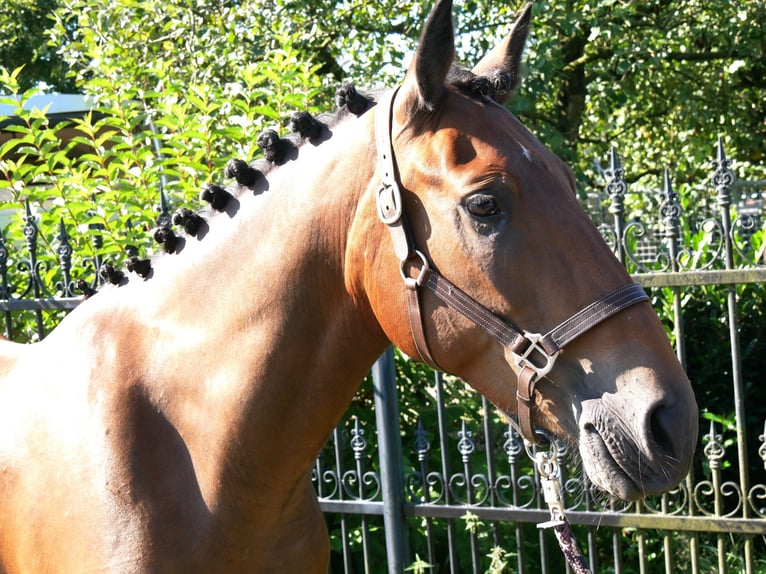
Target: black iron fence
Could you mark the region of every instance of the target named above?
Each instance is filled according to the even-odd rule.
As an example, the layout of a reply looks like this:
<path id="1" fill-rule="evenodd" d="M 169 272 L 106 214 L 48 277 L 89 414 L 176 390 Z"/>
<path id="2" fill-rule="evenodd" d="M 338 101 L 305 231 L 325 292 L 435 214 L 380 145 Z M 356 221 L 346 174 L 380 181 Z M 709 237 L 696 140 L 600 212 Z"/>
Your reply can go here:
<path id="1" fill-rule="evenodd" d="M 764 264 L 764 188 L 738 184 L 720 143 L 709 183 L 689 201 L 674 190 L 669 175 L 656 192 L 629 190 L 614 153 L 605 172 L 605 191 L 589 195 L 589 206 L 614 252 L 649 293 L 693 382 L 703 414 L 701 441 L 692 471 L 684 483 L 666 495 L 627 505 L 607 498 L 592 486 L 565 444 L 558 449 L 568 516 L 595 572 L 635 573 L 656 572 L 766 572 L 766 392 L 766 268 Z M 334 431 L 316 462 L 313 477 L 333 543 L 331 572 L 564 572 L 566 567 L 551 533 L 535 526 L 548 518 L 537 475 L 517 434 L 485 400 L 451 377 L 416 368 L 391 350 L 378 361 L 357 395 L 344 422 Z M 30 206 L 24 211 L 24 240 L 8 246 L 0 236 L 0 311 L 6 337 L 37 340 L 79 301 L 72 276 L 80 274 L 97 282 L 98 257 L 75 258 L 64 224 L 46 242 L 47 252 L 56 251 L 56 260 L 38 258 L 40 232 Z"/>

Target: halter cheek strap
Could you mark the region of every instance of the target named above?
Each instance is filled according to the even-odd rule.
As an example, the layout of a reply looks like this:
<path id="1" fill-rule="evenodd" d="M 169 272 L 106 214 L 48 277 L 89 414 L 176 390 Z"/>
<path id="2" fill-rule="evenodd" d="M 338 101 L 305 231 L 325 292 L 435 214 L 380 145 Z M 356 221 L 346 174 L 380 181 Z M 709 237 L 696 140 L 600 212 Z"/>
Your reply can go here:
<path id="1" fill-rule="evenodd" d="M 375 127 L 378 156 L 381 172 L 381 185 L 376 194 L 376 204 L 379 217 L 389 228 L 395 253 L 400 262 L 400 269 L 407 293 L 409 322 L 414 343 L 421 360 L 440 369 L 429 348 L 420 301 L 425 290 L 434 295 L 448 307 L 457 311 L 483 329 L 510 350 L 518 370 L 517 397 L 517 429 L 526 440 L 534 443 L 538 440 L 531 421 L 531 410 L 534 403 L 536 382 L 550 372 L 563 347 L 596 325 L 615 314 L 648 298 L 642 287 L 634 283 L 629 283 L 602 297 L 579 311 L 545 334 L 527 332 L 489 310 L 433 269 L 425 255 L 416 249 L 413 235 L 404 210 L 392 141 L 392 108 L 397 89 L 381 97 L 377 106 Z"/>

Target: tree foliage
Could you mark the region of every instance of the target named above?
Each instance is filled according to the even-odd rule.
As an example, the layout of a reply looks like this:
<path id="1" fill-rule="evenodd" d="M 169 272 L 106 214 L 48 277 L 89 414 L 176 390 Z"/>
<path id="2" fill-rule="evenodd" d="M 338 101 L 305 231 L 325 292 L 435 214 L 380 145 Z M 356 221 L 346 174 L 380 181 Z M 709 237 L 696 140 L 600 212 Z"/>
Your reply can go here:
<path id="1" fill-rule="evenodd" d="M 628 166 L 628 180 L 646 179 L 646 185 L 656 185 L 664 167 L 672 167 L 676 178 L 685 181 L 700 177 L 718 135 L 723 135 L 729 151 L 754 177 L 762 175 L 766 136 L 766 81 L 766 5 L 760 2 L 636 0 L 543 0 L 535 3 L 532 38 L 528 50 L 526 80 L 511 107 L 545 143 L 574 167 L 582 189 L 596 182 L 610 146 L 615 145 Z M 37 40 L 37 51 L 55 46 L 79 87 L 101 98 L 111 91 L 123 98 L 140 99 L 178 84 L 225 85 L 240 67 L 256 65 L 288 38 L 298 60 L 314 62 L 321 77 L 335 81 L 353 80 L 362 85 L 392 84 L 402 76 L 402 64 L 414 46 L 430 1 L 406 0 L 315 2 L 311 0 L 265 0 L 208 4 L 194 1 L 61 0 L 57 11 L 53 0 L 16 0 L 0 19 L 0 30 L 34 17 L 34 26 L 19 45 L 22 34 L 8 35 L 3 45 L 17 43 L 19 51 Z M 507 29 L 523 0 L 469 0 L 455 5 L 459 59 L 471 63 Z M 41 33 L 46 10 L 57 20 L 49 35 Z M 20 87 L 28 88 L 32 70 L 27 68 L 19 77 Z M 2 60 L 12 70 L 19 59 Z"/>
<path id="2" fill-rule="evenodd" d="M 525 94 L 529 102 L 520 111 L 535 131 L 578 168 L 581 181 L 593 181 L 592 161 L 606 158 L 607 146 L 615 144 L 630 168 L 629 179 L 636 180 L 646 173 L 655 176 L 648 181 L 657 184 L 664 168 L 669 166 L 681 180 L 698 178 L 712 152 L 718 134 L 724 137 L 731 157 L 761 165 L 765 148 L 764 51 L 766 47 L 766 6 L 759 2 L 698 1 L 670 2 L 663 0 L 537 2 L 534 39 L 529 52 L 530 68 Z"/>
<path id="3" fill-rule="evenodd" d="M 50 17 L 58 5 L 58 0 L 7 0 L 0 5 L 0 66 L 12 70 L 24 64 L 25 72 L 18 80 L 21 88 L 25 90 L 41 83 L 57 90 L 70 91 L 75 87 L 73 81 L 67 77 L 66 69 L 56 47 L 47 43 L 47 34 L 54 22 Z"/>

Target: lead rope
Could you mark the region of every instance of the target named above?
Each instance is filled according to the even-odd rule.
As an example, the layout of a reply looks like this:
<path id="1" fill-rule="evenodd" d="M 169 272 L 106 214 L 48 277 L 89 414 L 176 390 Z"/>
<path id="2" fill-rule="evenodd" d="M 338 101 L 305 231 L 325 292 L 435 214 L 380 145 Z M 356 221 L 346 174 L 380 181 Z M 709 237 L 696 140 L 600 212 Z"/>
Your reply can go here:
<path id="1" fill-rule="evenodd" d="M 527 454 L 534 463 L 540 477 L 544 500 L 549 508 L 551 516 L 550 520 L 536 525 L 541 529 L 552 528 L 562 552 L 570 568 L 574 574 L 592 574 L 584 556 L 577 543 L 564 511 L 564 503 L 562 493 L 560 467 L 557 460 L 558 450 L 555 441 L 549 439 L 550 450 L 546 451 L 542 450 L 531 442 L 525 439 L 524 443 Z"/>

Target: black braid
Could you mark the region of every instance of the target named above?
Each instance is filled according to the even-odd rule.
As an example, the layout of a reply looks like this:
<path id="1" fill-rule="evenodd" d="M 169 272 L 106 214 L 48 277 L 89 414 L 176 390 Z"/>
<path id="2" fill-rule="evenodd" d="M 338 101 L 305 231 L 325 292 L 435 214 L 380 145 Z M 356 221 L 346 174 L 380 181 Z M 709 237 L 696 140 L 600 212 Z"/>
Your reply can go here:
<path id="1" fill-rule="evenodd" d="M 127 259 L 126 266 L 129 272 L 133 272 L 143 279 L 147 278 L 151 271 L 151 261 L 147 259 L 141 259 L 137 256 L 132 256 Z"/>
<path id="2" fill-rule="evenodd" d="M 96 294 L 98 292 L 91 287 L 85 280 L 79 279 L 74 282 L 74 288 L 78 291 L 83 294 L 83 299 L 87 299 Z"/>
<path id="3" fill-rule="evenodd" d="M 206 184 L 203 189 L 200 195 L 201 199 L 208 202 L 215 211 L 223 211 L 232 196 L 227 190 L 220 186 L 213 184 Z"/>
<path id="4" fill-rule="evenodd" d="M 258 137 L 256 142 L 263 152 L 266 160 L 278 166 L 283 164 L 295 153 L 295 146 L 287 139 L 280 138 L 276 131 L 269 129 L 265 129 Z"/>
<path id="5" fill-rule="evenodd" d="M 174 253 L 178 244 L 178 238 L 168 224 L 155 229 L 153 236 L 156 241 L 161 244 L 166 253 Z"/>
<path id="6" fill-rule="evenodd" d="M 453 64 L 450 68 L 447 78 L 447 83 L 456 87 L 461 91 L 466 94 L 473 97 L 480 97 L 485 96 L 494 97 L 494 90 L 491 80 L 484 76 L 479 76 L 468 70 Z"/>
<path id="7" fill-rule="evenodd" d="M 172 224 L 182 227 L 187 234 L 192 236 L 196 236 L 204 223 L 204 219 L 198 214 L 187 208 L 180 208 L 172 215 Z"/>
<path id="8" fill-rule="evenodd" d="M 232 159 L 227 163 L 224 174 L 226 178 L 233 178 L 241 185 L 248 187 L 252 187 L 260 175 L 262 175 L 259 170 L 249 165 L 244 161 L 240 159 Z"/>
<path id="9" fill-rule="evenodd" d="M 354 84 L 350 83 L 343 86 L 336 91 L 335 98 L 336 105 L 340 109 L 345 108 L 354 115 L 358 116 L 365 112 L 370 106 L 371 100 L 365 96 L 357 92 Z"/>
<path id="10" fill-rule="evenodd" d="M 299 134 L 301 138 L 307 139 L 313 143 L 318 143 L 322 135 L 324 125 L 309 113 L 304 111 L 293 113 L 290 120 L 290 128 Z"/>
<path id="11" fill-rule="evenodd" d="M 99 270 L 99 275 L 102 280 L 110 284 L 116 285 L 120 284 L 124 278 L 124 274 L 120 269 L 115 269 L 113 265 L 109 264 L 102 264 Z"/>

